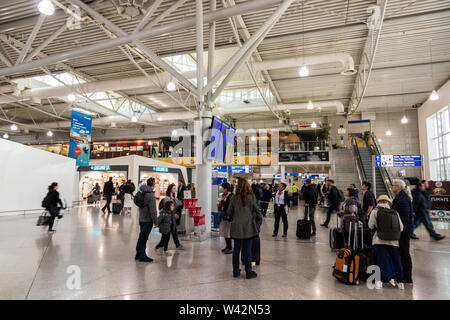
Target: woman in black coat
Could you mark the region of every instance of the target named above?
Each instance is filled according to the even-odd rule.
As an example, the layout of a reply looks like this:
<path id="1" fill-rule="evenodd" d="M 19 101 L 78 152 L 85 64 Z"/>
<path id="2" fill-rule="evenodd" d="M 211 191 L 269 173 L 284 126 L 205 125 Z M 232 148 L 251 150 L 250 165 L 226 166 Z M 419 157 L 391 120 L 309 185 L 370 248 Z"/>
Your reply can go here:
<path id="1" fill-rule="evenodd" d="M 53 227 L 54 222 L 55 218 L 59 215 L 59 211 L 63 206 L 63 204 L 59 196 L 58 188 L 58 184 L 54 181 L 48 188 L 48 192 L 44 200 L 45 205 L 45 209 L 50 213 L 49 226 L 48 232 L 54 232 Z"/>

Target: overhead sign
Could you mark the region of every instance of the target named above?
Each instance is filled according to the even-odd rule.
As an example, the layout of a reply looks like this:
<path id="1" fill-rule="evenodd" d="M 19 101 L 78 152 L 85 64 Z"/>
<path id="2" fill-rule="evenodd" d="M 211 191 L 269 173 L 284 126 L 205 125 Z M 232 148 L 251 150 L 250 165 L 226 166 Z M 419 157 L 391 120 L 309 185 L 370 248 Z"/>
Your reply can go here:
<path id="1" fill-rule="evenodd" d="M 69 148 L 69 157 L 75 159 L 76 159 L 76 166 L 88 166 L 90 157 L 91 130 L 92 126 L 92 117 L 83 113 L 72 111 Z"/>
<path id="2" fill-rule="evenodd" d="M 375 166 L 378 167 L 418 167 L 422 166 L 422 155 L 376 155 L 375 158 Z"/>
<path id="3" fill-rule="evenodd" d="M 168 172 L 168 168 L 164 167 L 153 167 L 153 169 L 152 167 L 153 171 L 158 172 Z"/>
<path id="4" fill-rule="evenodd" d="M 212 130 L 210 143 L 208 153 L 208 160 L 210 160 L 225 163 L 231 163 L 233 156 L 234 147 L 235 129 L 218 118 L 214 116 L 212 123 Z"/>
<path id="5" fill-rule="evenodd" d="M 212 169 L 213 171 L 225 173 L 228 172 L 227 167 L 228 166 L 212 166 Z"/>
<path id="6" fill-rule="evenodd" d="M 111 166 L 109 165 L 94 165 L 90 166 L 90 168 L 92 171 L 109 171 L 111 170 Z"/>
<path id="7" fill-rule="evenodd" d="M 232 173 L 252 173 L 252 166 L 229 166 L 229 172 Z"/>

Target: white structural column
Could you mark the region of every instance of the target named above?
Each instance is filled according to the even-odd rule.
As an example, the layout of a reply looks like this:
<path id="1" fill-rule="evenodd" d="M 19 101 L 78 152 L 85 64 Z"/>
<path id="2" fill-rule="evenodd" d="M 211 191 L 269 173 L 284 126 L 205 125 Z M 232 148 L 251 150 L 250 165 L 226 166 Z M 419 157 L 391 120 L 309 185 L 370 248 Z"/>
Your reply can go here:
<path id="1" fill-rule="evenodd" d="M 204 75 L 203 42 L 203 5 L 202 0 L 196 0 L 196 42 L 197 46 L 196 50 L 197 54 L 197 85 L 198 91 L 199 117 L 197 123 L 196 138 L 196 172 L 197 176 L 196 195 L 198 199 L 198 206 L 202 207 L 202 214 L 205 214 L 206 228 L 207 233 L 211 233 L 212 187 L 212 162 L 207 159 L 206 154 L 203 150 L 205 146 L 206 139 L 208 139 L 208 130 L 211 124 L 212 114 L 210 110 L 209 99 L 206 103 L 207 105 L 205 109 L 205 95 L 201 91 L 204 86 L 203 79 Z M 208 62 L 208 77 L 213 73 Z M 214 50 L 209 47 L 209 53 L 214 55 Z M 214 31 L 210 36 L 210 46 L 212 41 L 211 36 L 214 36 Z M 213 61 L 212 55 L 207 58 L 212 60 Z"/>

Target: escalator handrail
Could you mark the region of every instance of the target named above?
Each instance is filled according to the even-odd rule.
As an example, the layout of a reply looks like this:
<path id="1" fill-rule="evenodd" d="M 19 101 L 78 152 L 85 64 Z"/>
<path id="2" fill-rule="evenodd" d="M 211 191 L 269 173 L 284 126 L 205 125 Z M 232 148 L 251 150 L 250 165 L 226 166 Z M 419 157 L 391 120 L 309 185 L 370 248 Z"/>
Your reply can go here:
<path id="1" fill-rule="evenodd" d="M 361 157 L 357 143 L 355 137 L 352 137 L 352 148 L 353 154 L 356 160 L 358 174 L 360 181 L 361 185 L 362 183 L 362 182 L 367 180 L 367 177 L 365 172 L 364 169 Z"/>
<path id="2" fill-rule="evenodd" d="M 390 172 L 384 167 L 378 167 L 379 170 L 382 177 L 385 188 L 389 196 L 392 198 L 395 196 L 390 187 L 392 184 L 393 177 L 392 179 Z M 370 141 L 369 146 L 372 151 L 373 155 L 382 155 L 383 153 L 380 146 L 378 145 L 376 137 L 374 133 L 372 133 L 370 137 Z"/>

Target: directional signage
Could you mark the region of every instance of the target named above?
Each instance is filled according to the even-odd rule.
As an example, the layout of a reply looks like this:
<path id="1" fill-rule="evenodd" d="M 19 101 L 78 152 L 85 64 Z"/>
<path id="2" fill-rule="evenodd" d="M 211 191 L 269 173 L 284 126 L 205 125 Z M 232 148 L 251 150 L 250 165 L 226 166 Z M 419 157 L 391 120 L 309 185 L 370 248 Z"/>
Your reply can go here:
<path id="1" fill-rule="evenodd" d="M 375 158 L 375 166 L 378 167 L 415 167 L 422 166 L 422 155 L 376 155 Z"/>
<path id="2" fill-rule="evenodd" d="M 232 173 L 252 173 L 252 168 L 251 164 L 250 166 L 246 165 L 248 166 L 229 166 L 229 172 Z"/>

